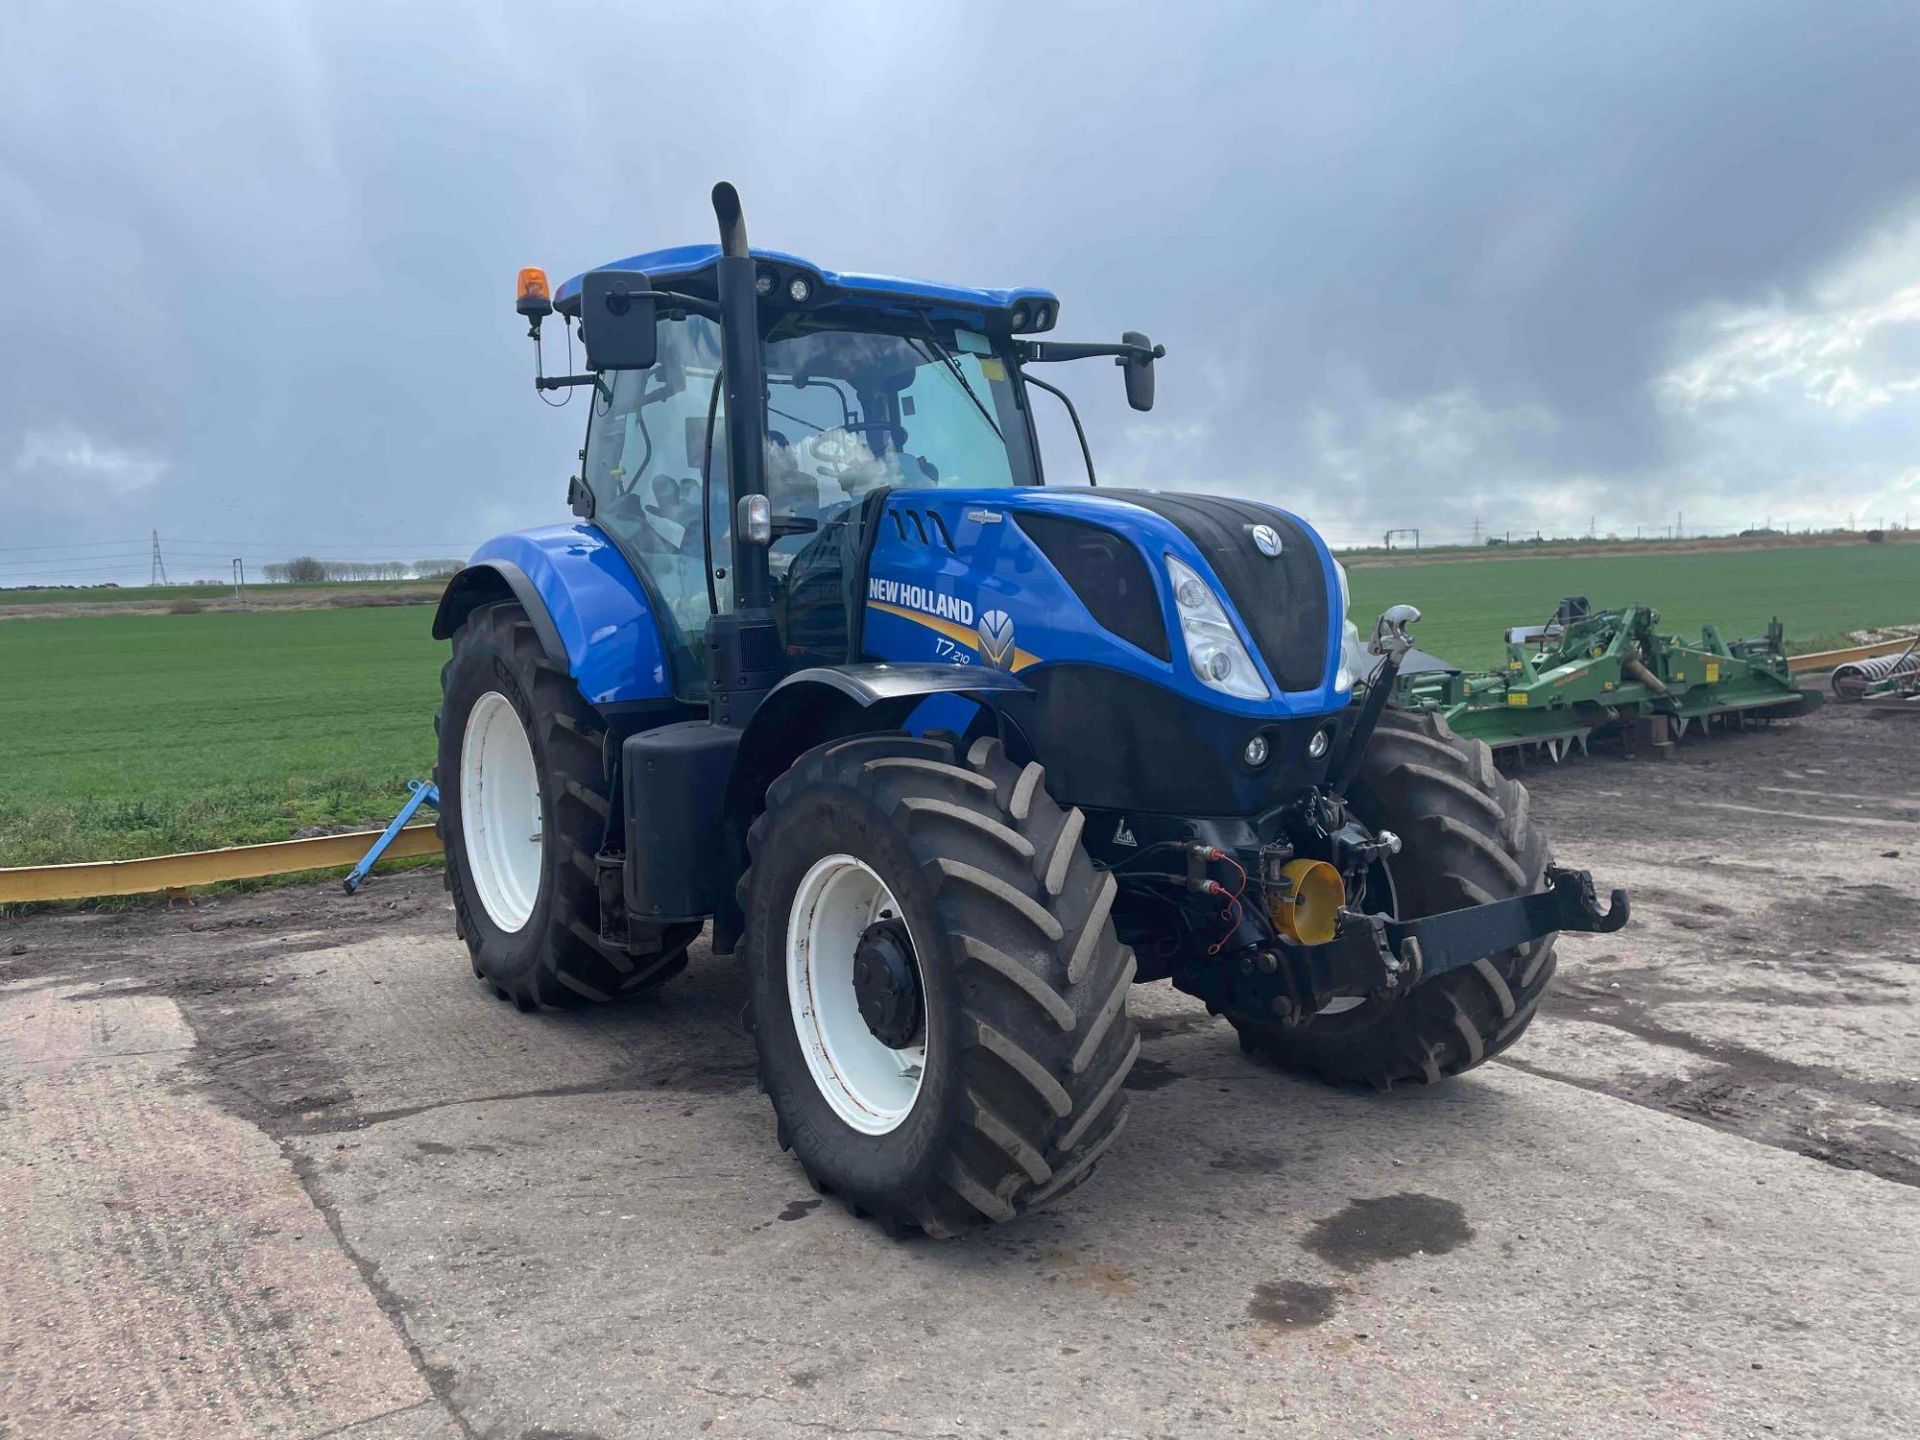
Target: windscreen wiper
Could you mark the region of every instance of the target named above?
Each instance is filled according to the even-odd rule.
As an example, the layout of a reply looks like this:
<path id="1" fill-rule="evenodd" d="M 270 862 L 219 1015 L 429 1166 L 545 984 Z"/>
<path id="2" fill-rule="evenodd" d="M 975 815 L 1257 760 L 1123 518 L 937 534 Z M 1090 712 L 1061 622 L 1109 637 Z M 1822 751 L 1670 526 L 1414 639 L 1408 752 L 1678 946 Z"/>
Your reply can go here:
<path id="1" fill-rule="evenodd" d="M 927 332 L 926 338 L 937 352 L 940 360 L 960 385 L 996 435 L 1004 444 L 1004 437 L 999 427 L 965 376 L 953 355 L 942 345 L 926 311 L 917 311 Z"/>

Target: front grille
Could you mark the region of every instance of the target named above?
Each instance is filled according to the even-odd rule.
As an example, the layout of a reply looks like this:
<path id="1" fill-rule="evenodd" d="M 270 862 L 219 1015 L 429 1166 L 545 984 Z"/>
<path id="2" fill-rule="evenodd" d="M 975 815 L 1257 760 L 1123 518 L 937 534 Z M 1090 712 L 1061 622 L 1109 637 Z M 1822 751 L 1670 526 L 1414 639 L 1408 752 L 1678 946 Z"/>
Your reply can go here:
<path id="1" fill-rule="evenodd" d="M 1170 660 L 1170 649 L 1161 604 L 1145 561 L 1137 547 L 1110 529 L 1080 520 L 1038 513 L 1015 514 L 1016 523 L 1045 555 L 1096 620 L 1106 630 L 1162 661 Z"/>
<path id="2" fill-rule="evenodd" d="M 1104 489 L 1099 493 L 1125 500 L 1169 520 L 1196 545 L 1227 589 L 1227 596 L 1252 635 L 1270 672 L 1284 692 L 1318 689 L 1326 673 L 1330 616 L 1329 596 L 1319 553 L 1305 527 L 1278 510 L 1248 501 L 1208 496 Z M 1270 558 L 1257 549 L 1250 535 L 1256 525 L 1269 525 L 1282 536 L 1282 552 Z"/>

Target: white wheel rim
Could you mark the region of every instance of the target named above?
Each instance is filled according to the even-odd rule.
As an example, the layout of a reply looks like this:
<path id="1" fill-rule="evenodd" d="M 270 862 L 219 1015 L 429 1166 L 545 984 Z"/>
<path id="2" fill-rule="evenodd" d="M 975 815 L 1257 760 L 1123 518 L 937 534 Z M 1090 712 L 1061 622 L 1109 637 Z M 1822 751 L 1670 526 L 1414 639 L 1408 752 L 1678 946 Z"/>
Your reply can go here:
<path id="1" fill-rule="evenodd" d="M 542 812 L 538 773 L 528 736 L 513 705 L 503 694 L 491 690 L 476 702 L 467 719 L 461 751 L 460 804 L 467 868 L 480 901 L 493 925 L 511 934 L 527 924 L 539 894 L 543 855 Z"/>
<path id="2" fill-rule="evenodd" d="M 905 1120 L 920 1093 L 926 1066 L 924 981 L 919 1043 L 896 1051 L 874 1036 L 860 1013 L 852 975 L 859 935 L 878 919 L 905 916 L 902 908 L 882 879 L 860 859 L 837 853 L 816 862 L 801 880 L 790 914 L 787 938 L 787 988 L 795 1030 L 815 1085 L 838 1117 L 856 1131 L 871 1135 L 888 1134 Z"/>

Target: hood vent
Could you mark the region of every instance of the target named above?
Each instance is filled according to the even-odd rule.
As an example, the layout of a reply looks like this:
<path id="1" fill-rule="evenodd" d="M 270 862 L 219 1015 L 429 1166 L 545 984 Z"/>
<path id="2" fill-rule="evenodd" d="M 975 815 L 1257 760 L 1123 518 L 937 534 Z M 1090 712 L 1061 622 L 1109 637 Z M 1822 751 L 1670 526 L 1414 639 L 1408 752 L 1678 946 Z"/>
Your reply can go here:
<path id="1" fill-rule="evenodd" d="M 1015 522 L 1054 566 L 1102 628 L 1162 661 L 1170 660 L 1170 648 L 1159 595 L 1144 557 L 1134 544 L 1104 526 L 1049 514 L 1014 512 Z"/>

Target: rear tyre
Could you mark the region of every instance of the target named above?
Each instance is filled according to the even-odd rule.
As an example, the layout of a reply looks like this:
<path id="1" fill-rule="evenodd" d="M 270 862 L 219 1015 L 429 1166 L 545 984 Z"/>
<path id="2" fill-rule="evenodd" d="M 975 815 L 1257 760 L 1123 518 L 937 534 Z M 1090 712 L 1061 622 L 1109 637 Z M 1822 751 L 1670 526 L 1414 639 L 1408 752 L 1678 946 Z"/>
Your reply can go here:
<path id="1" fill-rule="evenodd" d="M 1405 848 L 1389 865 L 1398 916 L 1414 918 L 1542 890 L 1552 852 L 1530 821 L 1526 789 L 1498 772 L 1485 743 L 1457 737 L 1438 715 L 1385 710 L 1349 796 L 1356 814 L 1374 830 L 1391 829 L 1402 837 Z M 1435 1082 L 1479 1065 L 1513 1044 L 1531 1021 L 1555 970 L 1552 935 L 1417 985 L 1402 997 L 1325 1011 L 1295 1026 L 1235 1021 L 1244 1049 L 1331 1080 L 1387 1088 L 1402 1080 Z"/>
<path id="2" fill-rule="evenodd" d="M 943 1239 L 987 1221 L 1005 1222 L 1083 1182 L 1126 1122 L 1124 1083 L 1140 1045 L 1125 1005 L 1136 964 L 1109 921 L 1115 885 L 1082 851 L 1079 811 L 1063 811 L 1046 795 L 1041 767 L 1012 765 L 995 739 L 977 741 L 962 764 L 948 741 L 878 734 L 833 742 L 806 753 L 775 784 L 749 835 L 750 867 L 739 888 L 747 926 L 741 943 L 762 1082 L 774 1105 L 779 1142 L 797 1155 L 811 1183 L 892 1230 L 917 1229 Z M 898 924 L 911 951 L 912 1001 L 888 1008 L 860 989 L 855 967 L 874 964 L 873 937 Z"/>
<path id="3" fill-rule="evenodd" d="M 525 1011 L 545 1005 L 566 1008 L 638 994 L 684 969 L 686 947 L 700 927 L 683 925 L 647 932 L 652 945 L 638 955 L 600 941 L 597 860 L 613 796 L 603 751 L 606 729 L 563 669 L 547 658 L 522 607 L 512 602 L 477 607 L 453 637 L 453 656 L 444 668 L 435 780 L 440 796 L 438 830 L 446 856 L 445 880 L 476 976 Z"/>

